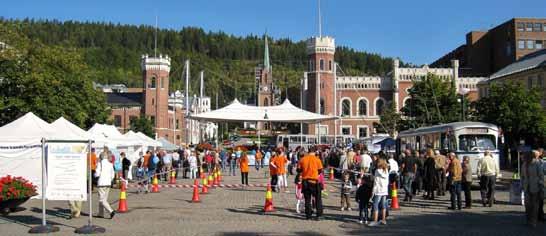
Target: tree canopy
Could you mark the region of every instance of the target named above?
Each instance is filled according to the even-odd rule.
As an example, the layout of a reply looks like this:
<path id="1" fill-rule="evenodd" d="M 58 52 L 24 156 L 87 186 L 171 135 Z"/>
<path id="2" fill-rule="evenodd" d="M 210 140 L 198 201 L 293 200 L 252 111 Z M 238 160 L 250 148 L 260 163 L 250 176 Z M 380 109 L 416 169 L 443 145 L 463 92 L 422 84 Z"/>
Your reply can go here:
<path id="1" fill-rule="evenodd" d="M 32 112 L 48 122 L 51 122 L 62 116 L 79 126 L 86 129 L 97 122 L 105 122 L 109 114 L 103 93 L 94 89 L 89 71 L 80 52 L 75 49 L 58 46 L 46 46 L 36 40 L 25 37 L 5 24 L 0 22 L 0 41 L 6 44 L 8 48 L 0 49 L 0 126 L 14 120 L 27 112 Z"/>
<path id="2" fill-rule="evenodd" d="M 218 93 L 220 107 L 235 98 L 244 99 L 253 97 L 255 93 L 254 68 L 263 62 L 264 40 L 262 36 L 252 35 L 241 37 L 228 34 L 224 32 L 205 32 L 202 28 L 186 27 L 180 30 L 160 29 L 157 34 L 158 48 L 157 53 L 167 54 L 172 58 L 171 81 L 171 89 L 183 89 L 182 72 L 185 59 L 191 59 L 191 71 L 190 94 L 198 93 L 198 71 L 205 71 L 206 95 L 213 97 Z M 155 30 L 152 26 L 144 25 L 137 26 L 107 23 L 27 19 L 23 20 L 2 20 L 0 17 L 0 21 L 30 38 L 41 42 L 46 45 L 74 48 L 81 53 L 83 61 L 87 64 L 91 78 L 98 83 L 121 83 L 131 87 L 142 87 L 142 76 L 140 66 L 140 55 L 145 54 L 154 55 L 154 38 Z M 276 80 L 283 98 L 288 96 L 297 106 L 299 102 L 299 90 L 300 82 L 307 65 L 306 46 L 304 41 L 295 42 L 287 38 L 275 39 L 269 38 L 269 49 L 273 70 L 273 76 Z M 346 73 L 354 75 L 368 74 L 383 75 L 392 70 L 392 59 L 375 54 L 357 51 L 347 47 L 341 46 L 336 49 L 336 60 Z M 214 98 L 212 106 L 216 106 Z"/>
<path id="3" fill-rule="evenodd" d="M 479 120 L 495 124 L 501 127 L 506 138 L 506 142 L 512 147 L 516 147 L 520 140 L 525 140 L 527 144 L 538 146 L 546 144 L 546 112 L 540 103 L 542 96 L 540 91 L 536 89 L 528 90 L 519 83 L 503 83 L 501 84 L 492 84 L 487 97 L 481 98 L 476 104 L 476 112 Z"/>

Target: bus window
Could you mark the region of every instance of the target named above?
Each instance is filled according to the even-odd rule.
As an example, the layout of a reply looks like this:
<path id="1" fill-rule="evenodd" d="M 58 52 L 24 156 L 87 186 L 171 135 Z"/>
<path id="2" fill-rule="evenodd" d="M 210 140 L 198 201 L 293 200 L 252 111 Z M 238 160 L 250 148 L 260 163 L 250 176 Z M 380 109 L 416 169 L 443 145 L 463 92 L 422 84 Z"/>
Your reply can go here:
<path id="1" fill-rule="evenodd" d="M 469 135 L 459 135 L 459 149 L 465 151 L 474 151 L 493 150 L 496 148 L 495 141 L 495 136 L 493 135 L 477 135 L 471 134 Z"/>

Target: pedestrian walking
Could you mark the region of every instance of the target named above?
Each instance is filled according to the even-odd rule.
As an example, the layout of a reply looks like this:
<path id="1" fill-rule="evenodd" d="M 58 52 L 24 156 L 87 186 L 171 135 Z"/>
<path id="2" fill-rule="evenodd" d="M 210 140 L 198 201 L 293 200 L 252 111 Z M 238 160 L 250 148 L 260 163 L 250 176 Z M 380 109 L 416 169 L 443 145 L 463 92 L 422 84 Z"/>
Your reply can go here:
<path id="1" fill-rule="evenodd" d="M 248 186 L 248 182 L 249 166 L 249 160 L 246 152 L 242 154 L 242 155 L 239 162 L 240 163 L 241 177 L 242 185 L 245 186 L 245 185 Z"/>
<path id="2" fill-rule="evenodd" d="M 381 209 L 381 215 L 382 217 L 381 224 L 387 225 L 386 218 L 387 200 L 389 180 L 389 176 L 387 162 L 383 159 L 379 159 L 377 168 L 374 174 L 374 178 L 373 195 L 374 193 L 373 202 L 373 221 L 368 225 L 373 227 L 379 225 L 379 212 Z"/>
<path id="3" fill-rule="evenodd" d="M 275 192 L 279 191 L 278 186 L 278 169 L 279 169 L 276 162 L 277 155 L 275 154 L 273 154 L 269 160 L 269 165 L 270 179 L 270 183 L 272 187 L 274 192 Z"/>
<path id="4" fill-rule="evenodd" d="M 141 151 L 139 160 L 137 162 L 137 167 L 136 176 L 138 184 L 137 193 L 138 194 L 141 192 L 143 187 L 146 194 L 147 193 L 149 192 L 148 183 L 149 185 L 149 180 L 147 166 L 148 161 L 149 157 L 149 152 L 145 153 L 147 154 L 143 156 Z"/>
<path id="5" fill-rule="evenodd" d="M 259 148 L 256 152 L 255 157 L 255 167 L 256 171 L 259 171 L 260 168 L 262 168 L 262 163 L 263 155 L 260 149 Z"/>
<path id="6" fill-rule="evenodd" d="M 482 200 L 482 205 L 492 207 L 494 203 L 495 195 L 495 189 L 496 179 L 500 174 L 500 170 L 496 160 L 492 157 L 489 151 L 485 151 L 484 156 L 478 163 L 477 169 L 478 171 L 478 175 L 480 179 L 480 189 Z"/>
<path id="7" fill-rule="evenodd" d="M 450 164 L 448 169 L 449 177 L 450 189 L 450 193 L 451 207 L 448 209 L 454 210 L 456 209 L 461 210 L 462 205 L 461 196 L 461 191 L 462 171 L 462 167 L 461 163 L 455 153 L 449 153 Z"/>
<path id="8" fill-rule="evenodd" d="M 542 162 L 540 159 L 540 152 L 534 149 L 527 157 L 524 162 L 522 166 L 522 173 L 523 187 L 525 194 L 525 209 L 527 224 L 535 228 L 540 217 L 541 218 L 544 217 L 544 212 L 540 210 L 543 209 L 543 205 L 541 204 L 540 200 L 544 198 L 544 171 Z"/>
<path id="9" fill-rule="evenodd" d="M 322 172 L 323 166 L 321 161 L 316 155 L 314 147 L 310 147 L 308 152 L 298 163 L 298 171 L 302 176 L 303 191 L 305 202 L 305 209 L 306 219 L 311 219 L 312 214 L 311 201 L 312 197 L 315 201 L 314 206 L 316 210 L 316 221 L 322 216 L 323 211 L 322 206 L 322 202 L 321 189 L 318 183 L 319 172 Z"/>
<path id="10" fill-rule="evenodd" d="M 296 206 L 296 211 L 298 214 L 301 213 L 300 209 L 304 199 L 303 192 L 302 194 L 303 186 L 301 174 L 297 174 L 295 180 L 295 188 Z"/>
<path id="11" fill-rule="evenodd" d="M 344 173 L 343 176 L 343 182 L 341 185 L 340 193 L 341 199 L 341 211 L 344 211 L 346 208 L 349 212 L 350 211 L 352 210 L 350 204 L 350 193 L 352 189 L 352 183 L 349 178 L 349 173 Z"/>
<path id="12" fill-rule="evenodd" d="M 188 158 L 188 160 L 190 171 L 190 179 L 196 179 L 197 177 L 198 168 L 197 153 L 195 152 L 191 152 Z"/>
<path id="13" fill-rule="evenodd" d="M 441 154 L 437 149 L 435 152 L 435 158 L 434 156 L 435 163 L 437 183 L 438 190 L 437 193 L 438 196 L 443 196 L 445 195 L 446 187 L 446 171 L 447 161 L 445 156 Z"/>
<path id="14" fill-rule="evenodd" d="M 126 181 L 128 179 L 128 175 L 130 170 L 131 162 L 126 156 L 124 152 L 121 153 L 122 161 L 122 169 L 123 177 Z"/>
<path id="15" fill-rule="evenodd" d="M 361 160 L 360 165 L 361 172 L 362 171 L 365 173 L 370 173 L 370 168 L 372 163 L 372 159 L 370 155 L 367 153 L 367 149 L 365 145 L 363 148 L 364 149 L 360 151 Z"/>
<path id="16" fill-rule="evenodd" d="M 364 224 L 362 223 L 368 224 L 369 219 L 369 203 L 372 197 L 373 193 L 373 180 L 371 176 L 372 175 L 367 174 L 363 176 L 362 177 L 360 181 L 361 183 L 357 190 L 355 197 L 356 202 L 358 202 L 359 206 L 359 224 Z"/>
<path id="17" fill-rule="evenodd" d="M 426 153 L 426 159 L 424 165 L 424 174 L 425 188 L 426 196 L 425 194 L 425 199 L 434 200 L 435 196 L 434 192 L 436 188 L 437 182 L 437 172 L 436 165 L 434 157 L 435 157 L 434 152 L 432 149 L 428 149 Z"/>
<path id="18" fill-rule="evenodd" d="M 108 152 L 108 148 L 105 147 L 103 152 L 100 156 L 100 161 L 97 167 L 95 176 L 98 177 L 98 186 L 99 204 L 99 208 L 98 215 L 104 218 L 104 210 L 108 211 L 111 220 L 114 217 L 115 213 L 108 202 L 108 197 L 111 186 L 115 176 L 114 165 L 110 162 Z"/>
<path id="19" fill-rule="evenodd" d="M 403 162 L 401 166 L 402 170 L 403 180 L 403 186 L 405 194 L 404 202 L 408 202 L 407 201 L 411 202 L 413 197 L 413 195 L 412 186 L 416 175 L 417 169 L 417 161 L 415 157 L 411 156 L 411 150 L 407 150 L 407 153 L 410 153 L 405 157 Z"/>
<path id="20" fill-rule="evenodd" d="M 282 149 L 283 148 L 281 148 L 277 150 L 277 158 L 276 156 L 275 161 L 277 176 L 277 189 L 280 191 L 288 192 L 288 188 L 287 190 L 288 184 L 287 175 L 287 171 L 286 167 L 287 167 L 288 160 L 285 154 Z"/>
<path id="21" fill-rule="evenodd" d="M 177 150 L 172 153 L 172 167 L 175 173 L 175 177 L 177 180 L 178 176 L 179 170 L 181 166 L 181 162 L 180 155 Z"/>
<path id="22" fill-rule="evenodd" d="M 462 170 L 462 190 L 464 191 L 465 201 L 465 209 L 470 209 L 472 206 L 471 188 L 473 179 L 472 178 L 472 170 L 471 168 L 469 156 L 465 156 L 463 157 Z"/>

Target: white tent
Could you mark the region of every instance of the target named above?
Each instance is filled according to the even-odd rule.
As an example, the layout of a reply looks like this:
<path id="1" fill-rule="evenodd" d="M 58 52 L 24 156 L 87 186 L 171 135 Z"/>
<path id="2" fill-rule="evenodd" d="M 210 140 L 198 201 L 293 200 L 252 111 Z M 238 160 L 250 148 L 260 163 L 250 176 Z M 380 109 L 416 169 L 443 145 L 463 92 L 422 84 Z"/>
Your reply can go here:
<path id="1" fill-rule="evenodd" d="M 153 139 L 149 137 L 143 133 L 141 132 L 137 132 L 136 135 L 137 135 L 143 139 L 148 141 L 151 145 L 149 146 L 156 147 L 161 147 L 162 145 L 162 143 Z"/>
<path id="2" fill-rule="evenodd" d="M 63 117 L 61 117 L 56 120 L 49 125 L 57 132 L 64 134 L 69 134 L 75 137 L 79 137 L 80 140 L 92 140 L 92 136 L 89 134 L 84 130 L 67 120 Z"/>
<path id="3" fill-rule="evenodd" d="M 123 135 L 119 132 L 115 126 L 111 125 L 99 124 L 98 123 L 91 127 L 88 132 L 94 140 L 104 140 L 107 146 L 116 147 L 123 147 L 136 146 L 140 145 L 140 140 L 132 138 L 127 137 Z M 98 144 L 94 147 L 101 148 L 106 145 L 100 145 Z"/>
<path id="4" fill-rule="evenodd" d="M 189 119 L 212 121 L 249 121 L 276 122 L 299 123 L 317 123 L 321 121 L 332 120 L 337 119 L 337 117 L 318 114 L 303 110 L 295 106 L 287 99 L 280 105 L 274 106 L 252 106 L 241 104 L 236 98 L 230 105 L 213 111 L 191 115 Z"/>
<path id="5" fill-rule="evenodd" d="M 30 181 L 37 186 L 38 193 L 41 194 L 42 164 L 41 159 L 42 155 L 41 140 L 43 138 L 51 140 L 85 140 L 86 138 L 81 136 L 74 132 L 70 132 L 66 130 L 57 129 L 30 112 L 18 119 L 0 128 L 0 176 L 10 175 L 23 177 Z"/>

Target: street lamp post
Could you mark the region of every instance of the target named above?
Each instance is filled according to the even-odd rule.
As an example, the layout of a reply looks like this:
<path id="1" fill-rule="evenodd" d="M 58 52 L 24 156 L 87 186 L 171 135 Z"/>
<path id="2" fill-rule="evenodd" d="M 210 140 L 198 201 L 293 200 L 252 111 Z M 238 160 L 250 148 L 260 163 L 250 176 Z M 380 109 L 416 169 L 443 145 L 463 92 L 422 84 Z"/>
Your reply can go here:
<path id="1" fill-rule="evenodd" d="M 462 111 L 462 121 L 464 121 L 466 120 L 465 111 L 465 95 L 468 94 L 469 90 L 468 88 L 462 88 L 457 92 L 461 95 Z"/>

